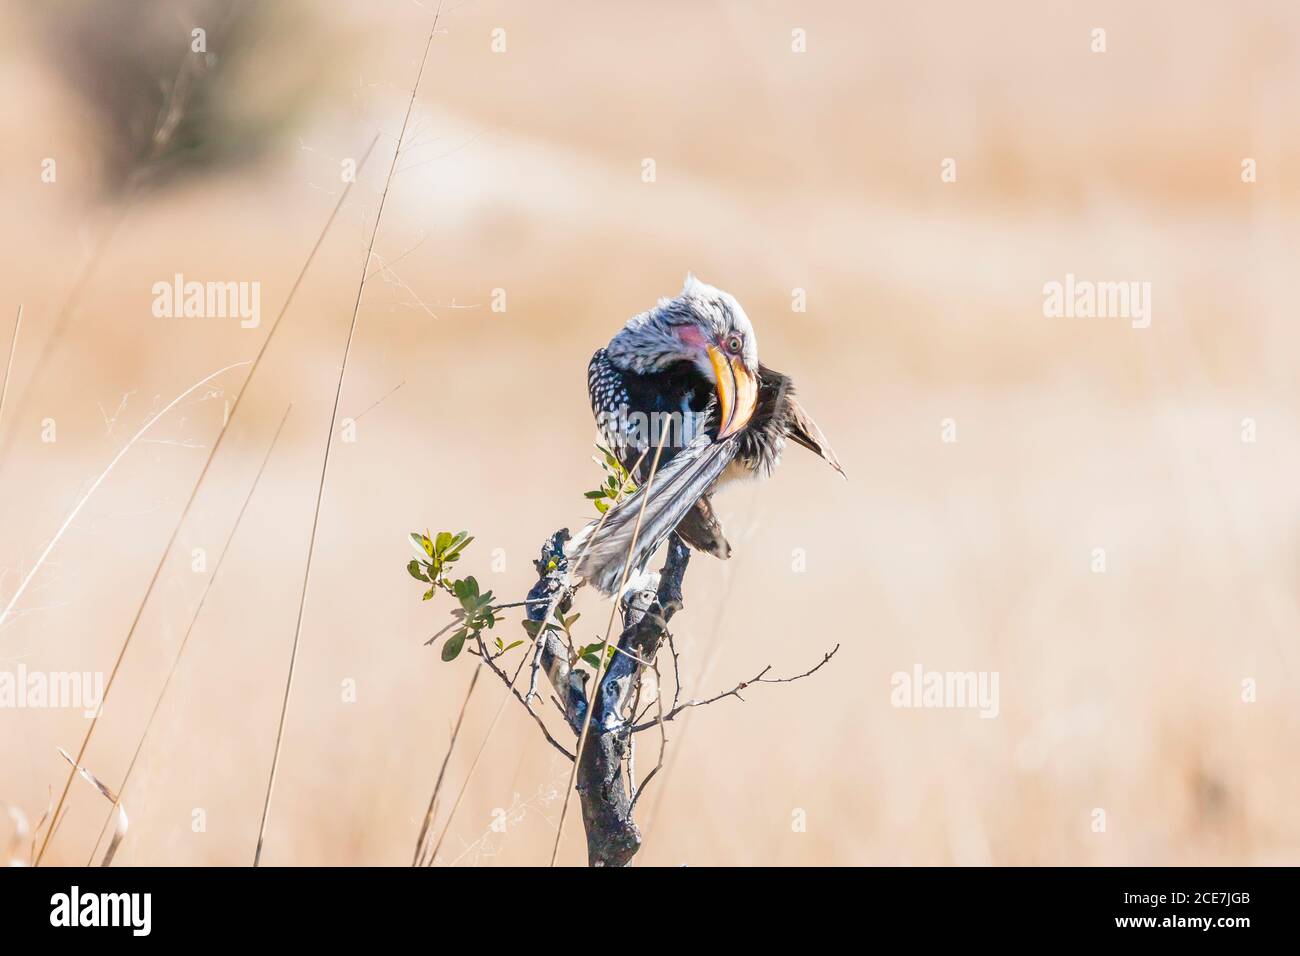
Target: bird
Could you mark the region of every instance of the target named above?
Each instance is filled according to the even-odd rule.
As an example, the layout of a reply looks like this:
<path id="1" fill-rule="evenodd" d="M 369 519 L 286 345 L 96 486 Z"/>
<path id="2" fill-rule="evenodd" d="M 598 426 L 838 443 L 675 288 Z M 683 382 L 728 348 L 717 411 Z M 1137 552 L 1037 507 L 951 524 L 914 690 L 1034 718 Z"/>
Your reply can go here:
<path id="1" fill-rule="evenodd" d="M 600 437 L 636 483 L 638 489 L 572 538 L 568 549 L 578 556 L 575 574 L 609 596 L 621 586 L 625 567 L 643 571 L 651 556 L 674 530 L 692 548 L 725 560 L 732 552 L 712 504 L 713 494 L 736 481 L 771 476 L 789 439 L 813 452 L 847 477 L 824 434 L 798 401 L 792 378 L 759 362 L 757 336 L 744 309 L 734 296 L 689 274 L 680 293 L 629 319 L 605 347 L 597 350 L 588 367 L 588 390 Z M 635 552 L 627 562 L 635 538 Z"/>

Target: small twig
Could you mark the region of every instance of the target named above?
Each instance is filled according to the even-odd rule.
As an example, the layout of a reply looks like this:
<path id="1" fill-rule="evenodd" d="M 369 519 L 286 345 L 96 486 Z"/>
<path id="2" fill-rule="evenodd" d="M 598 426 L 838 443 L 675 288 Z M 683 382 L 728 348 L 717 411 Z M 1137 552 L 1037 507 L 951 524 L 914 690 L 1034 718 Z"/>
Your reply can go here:
<path id="1" fill-rule="evenodd" d="M 766 667 L 750 680 L 741 682 L 731 689 L 704 700 L 693 699 L 676 706 L 660 719 L 650 722 L 638 724 L 631 728 L 632 733 L 640 732 L 672 720 L 688 709 L 713 703 L 728 697 L 734 697 L 744 701 L 739 692 L 754 684 L 765 683 L 773 684 L 793 682 L 809 676 L 823 667 L 838 651 L 841 645 L 837 644 L 831 651 L 825 653 L 823 659 L 806 672 L 788 678 L 769 678 L 765 676 L 771 669 L 771 664 Z"/>
<path id="2" fill-rule="evenodd" d="M 529 686 L 525 699 L 529 702 L 537 696 L 538 685 L 545 638 L 546 619 L 544 619 L 535 641 L 530 666 Z"/>
<path id="3" fill-rule="evenodd" d="M 649 783 L 664 766 L 668 740 L 666 733 L 661 679 L 657 661 L 653 666 L 656 677 L 656 702 L 658 709 L 658 718 L 656 722 L 661 732 L 661 740 L 658 760 L 656 765 L 645 778 L 639 787 L 632 789 L 628 813 L 630 817 L 635 809 L 637 802 Z M 634 740 L 634 736 L 630 734 L 629 747 Z"/>
<path id="4" fill-rule="evenodd" d="M 483 653 L 473 648 L 466 648 L 465 653 L 480 657 L 487 661 L 492 662 L 499 660 L 507 654 L 512 649 L 509 645 L 503 647 L 495 653 L 487 652 L 485 645 Z"/>
<path id="5" fill-rule="evenodd" d="M 628 788 L 629 793 L 634 797 L 637 790 L 635 767 L 636 746 L 634 737 L 629 736 L 627 743 L 627 766 Z M 638 671 L 634 692 L 630 707 L 630 714 L 634 720 L 639 707 L 643 684 L 643 671 Z"/>
<path id="6" fill-rule="evenodd" d="M 523 705 L 525 709 L 537 724 L 548 742 L 571 761 L 575 759 L 574 755 L 561 745 L 551 734 L 539 714 L 536 713 L 518 690 L 510 685 L 510 680 L 505 671 L 495 665 L 493 659 L 484 657 L 484 661 L 489 667 L 507 686 L 511 694 Z M 482 639 L 480 635 L 478 641 L 482 649 Z"/>
<path id="7" fill-rule="evenodd" d="M 674 682 L 673 707 L 676 707 L 679 701 L 682 686 L 681 681 L 679 663 L 679 654 L 676 648 L 671 631 L 667 636 L 667 640 L 673 660 Z"/>
<path id="8" fill-rule="evenodd" d="M 423 646 L 430 646 L 441 636 L 449 631 L 459 627 L 462 622 L 460 618 L 453 618 L 453 620 L 446 625 L 428 639 Z"/>

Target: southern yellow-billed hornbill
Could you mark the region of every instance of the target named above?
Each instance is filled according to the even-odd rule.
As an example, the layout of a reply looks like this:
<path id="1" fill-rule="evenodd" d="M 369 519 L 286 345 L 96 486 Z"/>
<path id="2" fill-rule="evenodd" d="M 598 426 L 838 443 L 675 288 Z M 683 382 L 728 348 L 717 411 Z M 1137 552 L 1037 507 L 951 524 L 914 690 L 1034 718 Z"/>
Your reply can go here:
<path id="1" fill-rule="evenodd" d="M 650 489 L 631 567 L 639 571 L 674 528 L 690 546 L 725 559 L 731 551 L 712 507 L 711 494 L 725 483 L 744 477 L 767 477 L 778 463 L 788 437 L 819 455 L 844 474 L 822 433 L 796 400 L 791 379 L 759 363 L 755 331 L 736 298 L 689 275 L 681 294 L 629 320 L 608 346 L 596 352 L 589 366 L 589 395 L 603 439 L 640 485 L 644 485 L 661 442 L 660 464 Z M 583 556 L 576 573 L 607 594 L 618 589 L 645 493 L 644 486 L 607 513 L 598 531 L 594 522 L 570 542 L 569 553 Z"/>

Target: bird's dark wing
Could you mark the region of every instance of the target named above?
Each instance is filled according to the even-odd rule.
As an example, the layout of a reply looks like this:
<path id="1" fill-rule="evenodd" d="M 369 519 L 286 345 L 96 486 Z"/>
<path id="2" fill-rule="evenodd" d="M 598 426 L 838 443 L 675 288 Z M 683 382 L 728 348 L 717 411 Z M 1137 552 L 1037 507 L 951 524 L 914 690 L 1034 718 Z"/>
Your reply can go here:
<path id="1" fill-rule="evenodd" d="M 710 554 L 722 560 L 729 559 L 731 552 L 731 547 L 725 536 L 719 520 L 714 512 L 710 495 L 706 494 L 697 500 L 695 504 L 678 523 L 676 531 L 688 545 L 699 551 Z"/>

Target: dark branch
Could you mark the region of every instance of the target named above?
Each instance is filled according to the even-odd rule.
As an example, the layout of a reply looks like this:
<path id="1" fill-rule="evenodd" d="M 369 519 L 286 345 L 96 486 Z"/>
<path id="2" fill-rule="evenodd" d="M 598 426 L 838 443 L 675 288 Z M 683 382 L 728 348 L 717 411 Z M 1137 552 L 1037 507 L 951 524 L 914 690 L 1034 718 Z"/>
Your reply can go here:
<path id="1" fill-rule="evenodd" d="M 630 723 L 622 715 L 646 661 L 653 661 L 667 633 L 667 622 L 682 605 L 682 583 L 691 552 L 675 533 L 669 538 L 667 558 L 663 567 L 657 591 L 640 591 L 628 596 L 624 606 L 624 628 L 618 640 L 616 653 L 601 680 L 590 734 L 580 759 L 577 788 L 579 793 L 588 843 L 589 864 L 593 866 L 625 866 L 641 846 L 641 835 L 632 817 L 633 800 L 624 784 L 622 766 L 630 744 Z"/>
<path id="2" fill-rule="evenodd" d="M 539 668 L 545 671 L 563 705 L 562 710 L 575 733 L 580 732 L 587 706 L 585 687 L 579 672 L 571 668 L 566 646 L 559 640 L 556 616 L 566 614 L 571 607 L 572 592 L 569 586 L 569 563 L 563 549 L 569 538 L 568 529 L 561 529 L 549 538 L 542 548 L 540 557 L 534 564 L 540 578 L 528 594 L 527 618 L 537 628 L 529 689 L 525 699 L 529 703 L 536 695 L 536 685 Z"/>

